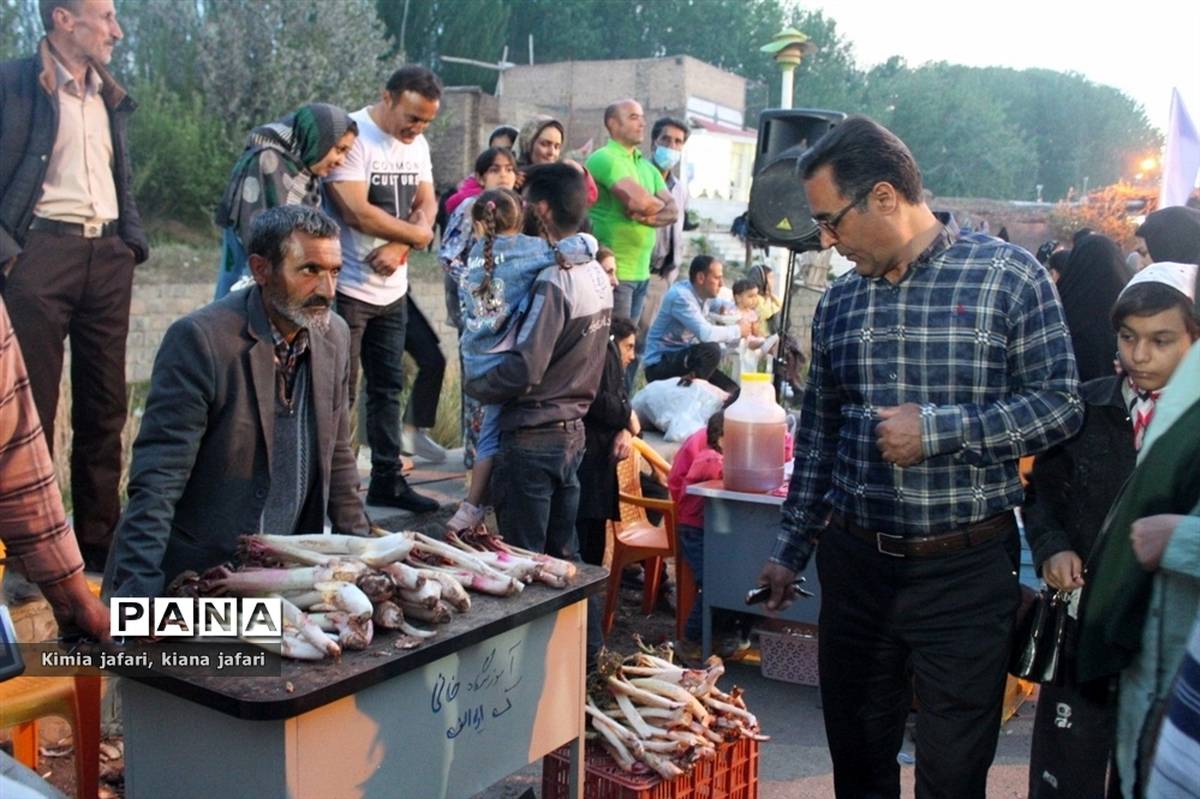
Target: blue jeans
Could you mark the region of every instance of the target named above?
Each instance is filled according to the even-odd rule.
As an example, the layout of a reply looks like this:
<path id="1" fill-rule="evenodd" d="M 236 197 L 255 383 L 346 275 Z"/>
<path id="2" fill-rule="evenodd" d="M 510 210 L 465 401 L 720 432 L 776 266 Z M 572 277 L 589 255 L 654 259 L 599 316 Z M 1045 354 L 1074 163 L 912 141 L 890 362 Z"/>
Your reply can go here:
<path id="1" fill-rule="evenodd" d="M 613 292 L 613 316 L 631 320 L 636 324 L 640 316 L 645 300 L 650 281 L 648 279 L 639 281 L 620 281 L 618 285 Z"/>
<path id="2" fill-rule="evenodd" d="M 349 383 L 349 406 L 353 410 L 356 397 L 360 354 L 365 385 L 366 407 L 366 438 L 371 451 L 372 474 L 386 475 L 399 468 L 401 449 L 400 433 L 402 412 L 401 395 L 404 386 L 403 363 L 407 323 L 407 295 L 389 305 L 377 306 L 338 293 L 335 310 L 346 320 L 350 333 Z"/>
<path id="3" fill-rule="evenodd" d="M 478 434 L 474 457 L 478 460 L 483 460 L 494 457 L 500 447 L 500 405 L 484 405 L 483 410 L 483 419 Z"/>
<path id="4" fill-rule="evenodd" d="M 676 528 L 679 548 L 683 557 L 692 570 L 698 594 L 685 625 L 685 638 L 690 641 L 699 642 L 702 636 L 702 602 L 699 594 L 703 586 L 704 562 L 703 529 L 685 524 L 678 524 Z"/>
<path id="5" fill-rule="evenodd" d="M 575 526 L 580 490 L 577 473 L 585 445 L 584 428 L 581 419 L 541 427 L 502 431 L 500 438 L 500 447 L 492 474 L 493 499 L 496 503 L 500 531 L 505 540 L 519 547 L 571 560 L 578 559 Z"/>

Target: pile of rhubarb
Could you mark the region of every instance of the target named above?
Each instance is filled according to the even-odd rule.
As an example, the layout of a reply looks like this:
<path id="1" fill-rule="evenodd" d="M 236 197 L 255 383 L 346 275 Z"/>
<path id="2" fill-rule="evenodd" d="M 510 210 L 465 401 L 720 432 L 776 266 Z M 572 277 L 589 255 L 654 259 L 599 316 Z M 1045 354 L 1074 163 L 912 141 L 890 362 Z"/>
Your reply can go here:
<path id="1" fill-rule="evenodd" d="M 236 565 L 226 564 L 203 573 L 185 572 L 174 580 L 168 592 L 180 596 L 207 597 L 237 596 L 282 598 L 284 615 L 283 656 L 304 661 L 339 657 L 344 649 L 364 649 L 371 643 L 375 627 L 403 633 L 396 645 L 412 649 L 437 632 L 412 625 L 410 620 L 434 625 L 449 622 L 455 613 L 468 613 L 471 603 L 468 590 L 503 597 L 521 592 L 526 584 L 535 581 L 563 589 L 576 572 L 573 563 L 510 546 L 499 537 L 481 531 L 449 534 L 445 543 L 416 532 L 391 532 L 375 529 L 375 538 L 338 535 L 246 535 L 240 541 Z"/>
<path id="2" fill-rule="evenodd" d="M 670 646 L 653 651 L 646 649 L 628 657 L 604 650 L 598 655 L 596 669 L 589 675 L 587 706 L 590 739 L 599 742 L 623 770 L 633 773 L 655 772 L 668 780 L 686 773 L 700 760 L 715 758 L 717 745 L 743 737 L 765 742 L 756 717 L 747 710 L 740 688 L 734 687 L 729 694 L 717 689 L 716 682 L 724 673 L 723 661 L 715 655 L 709 658 L 703 669 L 691 669 L 675 664 Z"/>

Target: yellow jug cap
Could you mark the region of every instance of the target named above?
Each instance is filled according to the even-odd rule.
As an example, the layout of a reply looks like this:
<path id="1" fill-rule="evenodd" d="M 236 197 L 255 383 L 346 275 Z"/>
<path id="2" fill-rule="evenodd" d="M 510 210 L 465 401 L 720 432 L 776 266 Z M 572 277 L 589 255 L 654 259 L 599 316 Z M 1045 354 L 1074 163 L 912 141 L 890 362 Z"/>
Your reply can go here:
<path id="1" fill-rule="evenodd" d="M 744 372 L 740 375 L 742 382 L 763 383 L 770 382 L 771 377 L 772 376 L 766 373 Z"/>

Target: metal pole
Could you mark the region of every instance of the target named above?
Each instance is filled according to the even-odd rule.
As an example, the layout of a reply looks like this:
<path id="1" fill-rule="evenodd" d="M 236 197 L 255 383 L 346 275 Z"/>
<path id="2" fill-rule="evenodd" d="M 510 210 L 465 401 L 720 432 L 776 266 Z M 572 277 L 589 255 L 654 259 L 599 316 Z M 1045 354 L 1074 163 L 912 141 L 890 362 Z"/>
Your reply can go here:
<path id="1" fill-rule="evenodd" d="M 790 317 L 795 266 L 798 256 L 798 251 L 791 250 L 788 258 L 780 314 L 779 337 L 774 361 L 773 376 L 774 389 L 776 394 L 776 400 L 782 407 L 783 401 L 782 388 L 786 366 L 786 347 L 790 324 Z"/>
<path id="2" fill-rule="evenodd" d="M 781 103 L 780 107 L 784 109 L 790 109 L 793 105 L 794 83 L 794 66 L 785 66 L 781 72 Z"/>

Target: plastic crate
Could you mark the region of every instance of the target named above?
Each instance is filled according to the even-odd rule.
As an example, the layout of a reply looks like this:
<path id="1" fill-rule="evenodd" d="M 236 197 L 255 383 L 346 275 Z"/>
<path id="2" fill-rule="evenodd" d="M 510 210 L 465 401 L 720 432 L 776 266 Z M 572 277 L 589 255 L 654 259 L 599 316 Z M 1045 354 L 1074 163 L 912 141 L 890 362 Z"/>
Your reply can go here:
<path id="1" fill-rule="evenodd" d="M 761 656 L 761 672 L 764 677 L 804 685 L 819 686 L 817 626 L 796 624 L 777 630 L 759 629 Z"/>
<path id="2" fill-rule="evenodd" d="M 665 780 L 653 772 L 639 776 L 623 771 L 601 746 L 589 744 L 586 748 L 586 770 L 584 794 L 586 799 L 758 799 L 758 741 L 743 738 L 734 742 L 721 744 L 714 759 L 698 762 L 691 771 L 672 780 Z M 567 746 L 546 755 L 543 762 L 542 799 L 568 799 L 569 758 Z"/>

